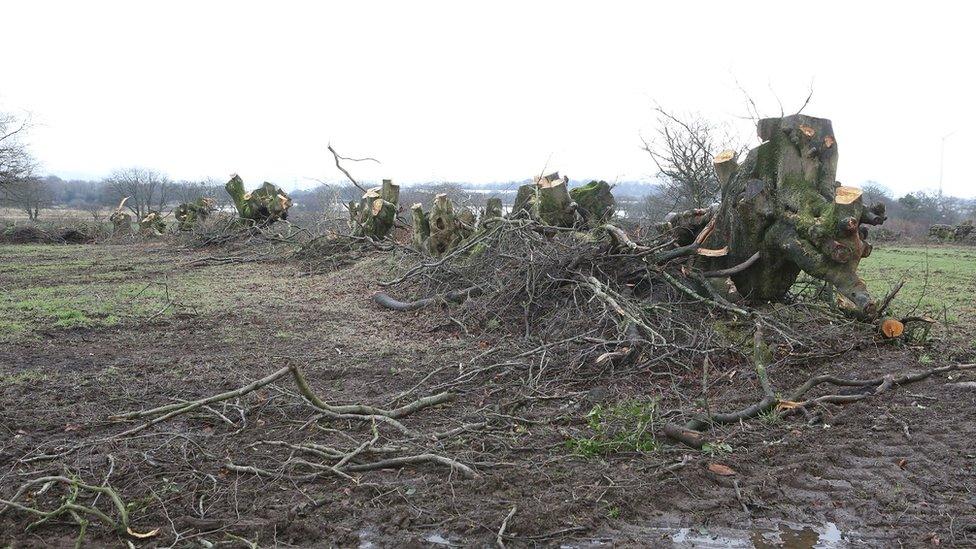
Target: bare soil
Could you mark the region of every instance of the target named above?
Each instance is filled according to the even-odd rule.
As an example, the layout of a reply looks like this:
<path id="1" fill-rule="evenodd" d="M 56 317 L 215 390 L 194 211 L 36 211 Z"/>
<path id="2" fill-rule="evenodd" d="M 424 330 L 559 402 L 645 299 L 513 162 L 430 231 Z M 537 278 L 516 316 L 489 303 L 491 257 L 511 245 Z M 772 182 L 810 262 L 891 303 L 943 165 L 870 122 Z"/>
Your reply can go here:
<path id="1" fill-rule="evenodd" d="M 189 259 L 209 255 L 158 244 L 51 246 L 31 255 L 13 246 L 0 248 L 0 266 L 33 262 L 29 269 L 0 269 L 6 320 L 21 327 L 0 340 L 0 499 L 9 498 L 25 480 L 49 474 L 77 475 L 87 483 L 112 485 L 129 505 L 134 531 L 160 530 L 153 538 L 131 541 L 141 548 L 209 544 L 314 547 L 494 546 L 503 521 L 511 514 L 501 540 L 509 546 L 594 546 L 653 547 L 976 546 L 976 389 L 958 383 L 976 381 L 973 372 L 944 374 L 848 405 L 825 407 L 816 421 L 759 419 L 712 431 L 712 452 L 699 452 L 661 440 L 652 450 L 581 457 L 570 444 L 588 434 L 587 415 L 594 406 L 650 397 L 666 402 L 669 383 L 699 384 L 682 372 L 612 371 L 590 364 L 555 364 L 489 368 L 503 358 L 507 340 L 456 324 L 447 312 L 397 313 L 380 309 L 369 298 L 392 267 L 380 254 L 316 275 L 295 262 L 186 265 Z M 328 402 L 387 405 L 416 385 L 414 397 L 432 393 L 466 373 L 486 368 L 462 386 L 450 386 L 459 396 L 452 404 L 426 409 L 402 421 L 417 436 L 411 444 L 473 467 L 479 476 L 465 479 L 451 468 L 428 463 L 357 474 L 355 483 L 335 476 L 259 475 L 228 470 L 228 462 L 277 472 L 292 454 L 285 448 L 254 444 L 260 441 L 319 442 L 352 446 L 370 438 L 371 426 L 350 420 L 318 421 L 287 379 L 225 404 L 182 415 L 130 437 L 111 438 L 133 424 L 108 420 L 114 414 L 212 395 L 259 379 L 290 361 L 300 363 L 314 390 Z M 783 392 L 820 372 L 863 378 L 973 360 L 966 352 L 879 343 L 844 355 L 769 374 Z M 154 303 L 142 303 L 143 294 L 116 302 L 119 309 L 66 327 L 30 312 L 23 291 L 71 283 L 77 299 L 106 299 L 104 282 L 152 286 Z M 10 509 L 0 517 L 0 544 L 15 547 L 73 547 L 79 528 L 66 516 L 28 532 L 32 517 Z M 722 366 L 701 398 L 732 410 L 759 400 L 758 388 L 741 365 Z M 118 534 L 93 522 L 83 542 L 90 547 L 123 545 Z M 64 494 L 55 488 L 29 502 L 50 510 Z M 430 435 L 482 420 L 487 425 L 437 440 Z M 731 467 L 735 475 L 719 476 L 708 469 L 713 463 Z M 532 376 L 556 380 L 539 388 Z"/>

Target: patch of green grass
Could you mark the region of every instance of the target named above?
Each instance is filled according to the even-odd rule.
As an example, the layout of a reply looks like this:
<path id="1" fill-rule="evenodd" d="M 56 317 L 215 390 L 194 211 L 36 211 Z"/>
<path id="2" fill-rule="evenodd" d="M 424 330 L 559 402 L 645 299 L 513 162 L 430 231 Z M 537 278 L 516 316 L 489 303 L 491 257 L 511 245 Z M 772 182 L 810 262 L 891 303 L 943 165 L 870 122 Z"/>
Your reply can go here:
<path id="1" fill-rule="evenodd" d="M 957 246 L 894 246 L 875 249 L 871 256 L 861 261 L 858 271 L 874 295 L 883 296 L 901 280 L 905 278 L 906 282 L 892 305 L 892 311 L 895 316 L 926 314 L 939 320 L 947 320 L 951 323 L 976 319 L 976 248 Z"/>
<path id="2" fill-rule="evenodd" d="M 608 407 L 601 405 L 594 406 L 586 416 L 588 434 L 584 436 L 574 437 L 567 441 L 567 447 L 575 453 L 588 458 L 623 452 L 651 453 L 660 447 L 654 436 L 657 409 L 655 400 L 625 400 Z"/>
<path id="3" fill-rule="evenodd" d="M 173 269 L 172 264 L 160 257 L 119 246 L 0 246 L 0 289 L 0 341 L 7 342 L 34 337 L 40 332 L 78 328 L 104 328 L 151 317 L 165 318 L 179 311 L 206 313 L 234 303 L 226 299 L 227 293 L 235 290 L 220 272 L 182 271 Z M 172 306 L 162 311 L 171 300 Z"/>
<path id="4" fill-rule="evenodd" d="M 705 443 L 702 447 L 701 451 L 702 453 L 711 457 L 719 457 L 731 454 L 733 450 L 730 444 L 724 443 Z"/>
<path id="5" fill-rule="evenodd" d="M 25 370 L 20 372 L 4 375 L 0 375 L 0 384 L 8 385 L 13 385 L 37 382 L 43 381 L 47 379 L 47 375 L 35 370 Z"/>

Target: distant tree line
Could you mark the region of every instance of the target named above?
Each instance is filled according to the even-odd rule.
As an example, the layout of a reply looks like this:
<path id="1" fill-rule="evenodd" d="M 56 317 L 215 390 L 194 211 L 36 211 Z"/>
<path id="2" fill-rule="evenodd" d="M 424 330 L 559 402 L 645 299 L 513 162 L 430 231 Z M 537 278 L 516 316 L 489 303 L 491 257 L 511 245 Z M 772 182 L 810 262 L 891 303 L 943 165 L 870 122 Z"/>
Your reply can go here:
<path id="1" fill-rule="evenodd" d="M 124 207 L 140 219 L 151 211 L 165 212 L 179 204 L 205 197 L 212 197 L 220 209 L 231 207 L 229 198 L 219 180 L 173 180 L 158 170 L 135 167 L 117 170 L 102 180 L 67 180 L 51 175 L 41 176 L 24 138 L 31 126 L 30 117 L 0 112 L 0 205 L 19 209 L 31 220 L 38 220 L 45 210 L 55 206 L 88 211 L 98 222 L 127 197 Z M 715 156 L 726 149 L 739 153 L 744 149 L 725 125 L 714 123 L 698 115 L 676 115 L 658 107 L 658 129 L 652 137 L 643 139 L 644 148 L 658 172 L 656 185 L 628 181 L 615 183 L 614 191 L 620 211 L 629 219 L 659 221 L 670 211 L 705 207 L 720 200 L 720 188 L 711 163 Z M 890 221 L 884 229 L 896 235 L 922 236 L 932 224 L 955 224 L 976 218 L 976 198 L 965 199 L 921 190 L 897 198 L 883 185 L 870 181 L 862 185 L 866 203 L 885 202 Z M 434 183 L 402 186 L 400 202 L 408 206 L 414 203 L 431 204 L 435 195 L 445 192 L 456 203 L 481 208 L 489 196 L 500 196 L 506 204 L 512 201 L 515 189 L 526 180 L 480 184 Z M 342 216 L 349 201 L 360 199 L 361 191 L 350 184 L 322 184 L 315 188 L 292 192 L 296 213 L 334 217 Z M 571 180 L 570 187 L 587 182 Z"/>

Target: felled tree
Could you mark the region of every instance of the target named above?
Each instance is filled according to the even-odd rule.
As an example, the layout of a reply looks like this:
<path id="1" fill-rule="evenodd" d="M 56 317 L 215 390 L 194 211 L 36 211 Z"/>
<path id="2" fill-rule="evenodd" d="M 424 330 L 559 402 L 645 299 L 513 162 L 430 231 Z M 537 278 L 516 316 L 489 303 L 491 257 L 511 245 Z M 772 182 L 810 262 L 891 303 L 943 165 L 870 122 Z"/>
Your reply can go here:
<path id="1" fill-rule="evenodd" d="M 251 221 L 259 225 L 267 225 L 279 220 L 287 219 L 288 209 L 292 206 L 292 201 L 286 192 L 270 182 L 264 182 L 262 186 L 250 192 L 246 192 L 243 181 L 238 175 L 234 175 L 224 187 L 231 197 L 241 219 Z"/>
<path id="2" fill-rule="evenodd" d="M 350 216 L 350 226 L 354 236 L 366 236 L 376 239 L 381 239 L 388 235 L 395 225 L 399 201 L 399 186 L 393 184 L 391 180 L 383 180 L 381 187 L 371 188 L 364 194 L 359 202 L 351 201 L 348 205 Z"/>
<path id="3" fill-rule="evenodd" d="M 594 227 L 605 223 L 613 217 L 616 208 L 615 201 L 611 191 L 612 186 L 605 181 L 591 181 L 585 185 L 569 190 L 570 197 L 577 205 L 577 210 L 587 225 Z"/>
<path id="4" fill-rule="evenodd" d="M 703 257 L 700 262 L 707 270 L 727 270 L 741 295 L 753 300 L 778 300 L 783 298 L 801 271 L 830 283 L 852 303 L 856 313 L 870 317 L 876 314 L 877 306 L 857 272 L 859 261 L 870 254 L 872 247 L 866 241 L 868 225 L 879 225 L 885 220 L 883 204 L 866 209 L 859 189 L 841 186 L 835 179 L 837 164 L 837 145 L 830 120 L 800 115 L 763 119 L 758 123 L 758 134 L 763 143 L 750 151 L 742 165 L 737 165 L 733 155 L 719 155 L 716 159 L 716 171 L 722 181 L 722 200 L 712 222 L 713 228 L 701 243 L 703 249 L 711 249 L 713 257 Z"/>
<path id="5" fill-rule="evenodd" d="M 213 198 L 207 197 L 202 197 L 192 202 L 179 204 L 174 210 L 174 216 L 178 223 L 178 227 L 180 231 L 190 230 L 199 222 L 203 222 L 212 212 L 216 211 L 216 202 Z"/>

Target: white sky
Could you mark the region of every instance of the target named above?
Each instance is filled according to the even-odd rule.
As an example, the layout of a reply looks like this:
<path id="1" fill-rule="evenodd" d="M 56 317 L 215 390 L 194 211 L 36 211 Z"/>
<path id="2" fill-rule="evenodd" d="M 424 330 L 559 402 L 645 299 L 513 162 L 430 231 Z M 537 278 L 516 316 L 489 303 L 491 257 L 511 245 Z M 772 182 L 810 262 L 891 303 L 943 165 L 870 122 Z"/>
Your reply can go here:
<path id="1" fill-rule="evenodd" d="M 944 192 L 965 196 L 976 196 L 976 187 L 967 158 L 976 147 L 974 10 L 963 2 L 763 2 L 380 2 L 53 2 L 33 0 L 3 3 L 0 29 L 4 50 L 0 80 L 0 109 L 31 111 L 39 124 L 29 139 L 45 170 L 64 176 L 101 177 L 116 168 L 138 165 L 159 169 L 175 178 L 225 177 L 237 171 L 250 186 L 266 178 L 290 187 L 314 185 L 313 178 L 341 181 L 325 148 L 329 141 L 345 156 L 376 156 L 383 164 L 350 166 L 364 180 L 389 177 L 400 182 L 432 180 L 486 182 L 524 179 L 548 166 L 574 178 L 649 179 L 655 170 L 640 146 L 639 134 L 654 131 L 653 102 L 677 111 L 698 111 L 711 118 L 733 122 L 751 137 L 739 81 L 770 116 L 780 113 L 772 88 L 789 111 L 798 108 L 812 79 L 816 95 L 805 113 L 832 119 L 840 150 L 839 180 L 851 185 L 874 179 L 900 193 L 938 187 L 941 136 L 956 131 L 945 143 Z"/>

